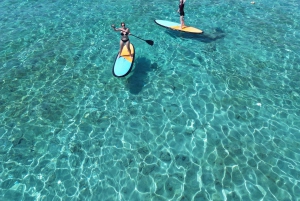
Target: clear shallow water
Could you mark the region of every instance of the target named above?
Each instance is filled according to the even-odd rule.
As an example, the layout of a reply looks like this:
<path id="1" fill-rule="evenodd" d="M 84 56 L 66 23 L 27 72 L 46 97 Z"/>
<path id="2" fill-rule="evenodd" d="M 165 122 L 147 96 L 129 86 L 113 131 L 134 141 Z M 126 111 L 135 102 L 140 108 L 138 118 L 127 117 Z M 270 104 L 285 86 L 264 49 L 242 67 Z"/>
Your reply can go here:
<path id="1" fill-rule="evenodd" d="M 253 5 L 246 1 L 188 1 L 186 5 L 186 23 L 201 28 L 205 33 L 199 37 L 170 31 L 154 24 L 153 19 L 178 20 L 177 1 L 160 2 L 155 0 L 151 2 L 139 1 L 104 1 L 100 4 L 96 1 L 50 1 L 46 3 L 37 1 L 2 1 L 0 8 L 2 15 L 0 22 L 0 118 L 1 122 L 0 133 L 0 200 L 253 200 L 300 200 L 300 140 L 300 94 L 299 54 L 300 50 L 300 7 L 298 1 L 257 2 Z M 156 42 L 152 47 L 143 41 L 130 37 L 136 48 L 136 59 L 133 71 L 127 77 L 119 79 L 112 76 L 111 69 L 118 50 L 119 34 L 112 31 L 110 25 L 125 21 L 133 34 Z"/>

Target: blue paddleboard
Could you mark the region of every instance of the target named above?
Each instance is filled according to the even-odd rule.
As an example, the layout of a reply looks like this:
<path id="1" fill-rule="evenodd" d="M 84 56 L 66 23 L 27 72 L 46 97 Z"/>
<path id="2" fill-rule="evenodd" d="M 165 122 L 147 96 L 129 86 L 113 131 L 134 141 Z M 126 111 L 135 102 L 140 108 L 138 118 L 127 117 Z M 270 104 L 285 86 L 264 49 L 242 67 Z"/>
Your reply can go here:
<path id="1" fill-rule="evenodd" d="M 161 25 L 159 26 L 165 27 L 170 29 L 184 32 L 188 33 L 197 34 L 202 34 L 203 32 L 203 31 L 194 27 L 190 26 L 184 26 L 181 30 L 181 25 L 178 23 L 173 22 L 164 20 L 154 20 L 156 24 Z"/>
<path id="2" fill-rule="evenodd" d="M 132 68 L 134 62 L 135 54 L 135 50 L 134 46 L 130 43 L 130 49 L 133 56 L 134 57 L 131 57 L 127 48 L 127 46 L 124 46 L 121 53 L 120 57 L 118 59 L 118 53 L 112 70 L 113 75 L 116 77 L 123 77 L 129 74 Z"/>

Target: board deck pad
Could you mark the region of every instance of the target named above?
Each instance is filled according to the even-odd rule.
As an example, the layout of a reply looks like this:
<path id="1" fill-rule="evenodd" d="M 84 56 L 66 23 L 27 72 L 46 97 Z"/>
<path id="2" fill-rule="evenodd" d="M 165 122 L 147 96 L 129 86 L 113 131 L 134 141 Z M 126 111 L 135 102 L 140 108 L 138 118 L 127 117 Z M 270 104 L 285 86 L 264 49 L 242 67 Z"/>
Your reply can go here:
<path id="1" fill-rule="evenodd" d="M 184 32 L 196 34 L 200 34 L 204 32 L 203 31 L 194 27 L 190 26 L 184 26 L 181 30 L 181 25 L 178 23 L 173 22 L 164 20 L 155 20 L 155 23 L 161 26 L 175 30 Z"/>
<path id="2" fill-rule="evenodd" d="M 132 66 L 134 62 L 135 54 L 135 49 L 133 45 L 131 43 L 130 45 L 130 49 L 133 56 L 132 58 L 130 55 L 127 46 L 124 46 L 121 53 L 120 57 L 118 59 L 118 53 L 113 67 L 113 68 L 112 72 L 114 76 L 119 77 L 123 77 L 130 73 Z"/>

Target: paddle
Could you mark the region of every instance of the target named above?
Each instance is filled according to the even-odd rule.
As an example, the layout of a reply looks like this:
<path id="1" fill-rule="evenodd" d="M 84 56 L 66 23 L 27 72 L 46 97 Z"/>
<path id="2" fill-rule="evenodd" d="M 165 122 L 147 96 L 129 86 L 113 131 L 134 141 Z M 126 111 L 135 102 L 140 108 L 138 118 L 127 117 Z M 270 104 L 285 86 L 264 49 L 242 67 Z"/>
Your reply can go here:
<path id="1" fill-rule="evenodd" d="M 131 35 L 146 42 L 150 45 L 152 46 L 154 43 L 154 41 L 150 40 L 145 40 L 141 38 L 130 33 L 130 35 Z"/>

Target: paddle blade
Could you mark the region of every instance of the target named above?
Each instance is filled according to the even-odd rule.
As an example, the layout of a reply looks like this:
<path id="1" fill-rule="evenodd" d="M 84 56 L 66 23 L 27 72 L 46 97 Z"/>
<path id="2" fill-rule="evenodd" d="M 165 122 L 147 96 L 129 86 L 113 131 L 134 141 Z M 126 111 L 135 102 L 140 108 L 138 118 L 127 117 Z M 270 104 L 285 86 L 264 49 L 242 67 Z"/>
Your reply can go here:
<path id="1" fill-rule="evenodd" d="M 154 41 L 150 40 L 145 40 L 148 44 L 152 46 L 154 43 Z"/>

